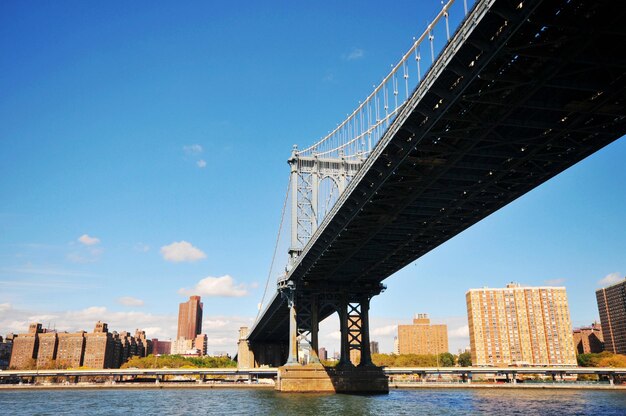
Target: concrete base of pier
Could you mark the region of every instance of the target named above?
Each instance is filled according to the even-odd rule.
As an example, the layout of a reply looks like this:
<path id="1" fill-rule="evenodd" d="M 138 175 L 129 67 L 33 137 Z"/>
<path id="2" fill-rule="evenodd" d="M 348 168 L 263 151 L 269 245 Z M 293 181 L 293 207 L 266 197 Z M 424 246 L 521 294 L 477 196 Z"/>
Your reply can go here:
<path id="1" fill-rule="evenodd" d="M 356 394 L 387 394 L 389 390 L 388 379 L 381 368 L 373 366 L 369 367 L 363 367 L 327 368 L 320 364 L 284 366 L 278 369 L 278 376 L 275 389 L 282 392 L 326 392 Z"/>

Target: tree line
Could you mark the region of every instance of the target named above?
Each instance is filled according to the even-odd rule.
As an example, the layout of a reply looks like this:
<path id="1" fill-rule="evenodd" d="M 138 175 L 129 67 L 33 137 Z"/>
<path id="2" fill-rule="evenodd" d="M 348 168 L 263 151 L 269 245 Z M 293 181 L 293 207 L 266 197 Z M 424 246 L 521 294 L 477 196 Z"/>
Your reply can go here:
<path id="1" fill-rule="evenodd" d="M 121 368 L 159 369 L 160 368 L 219 368 L 236 367 L 237 363 L 228 357 L 213 357 L 209 356 L 195 357 L 184 357 L 180 355 L 149 355 L 146 357 L 141 357 L 135 356 L 129 359 Z"/>

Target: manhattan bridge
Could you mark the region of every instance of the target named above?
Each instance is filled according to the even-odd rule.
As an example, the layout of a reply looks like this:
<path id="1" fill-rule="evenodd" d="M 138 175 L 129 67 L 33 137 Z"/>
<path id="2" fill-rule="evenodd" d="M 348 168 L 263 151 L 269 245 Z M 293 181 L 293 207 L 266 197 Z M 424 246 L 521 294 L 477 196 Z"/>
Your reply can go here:
<path id="1" fill-rule="evenodd" d="M 308 390 L 298 383 L 310 376 L 299 372 L 298 342 L 310 344 L 310 363 L 318 363 L 318 323 L 336 312 L 339 318 L 341 358 L 333 376 L 346 378 L 332 383 L 335 391 L 385 391 L 378 383 L 371 359 L 368 316 L 370 300 L 384 290 L 383 280 L 492 213 L 625 134 L 626 119 L 626 6 L 611 0 L 478 0 L 469 8 L 467 0 L 449 1 L 375 89 L 331 132 L 310 146 L 294 147 L 289 158 L 290 182 L 282 217 L 289 229 L 288 261 L 273 290 L 274 275 L 270 283 L 270 293 L 250 331 L 240 337 L 239 360 L 249 366 L 284 366 L 283 381 L 298 377 L 296 384 L 282 386 L 281 390 Z M 359 351 L 360 361 L 356 367 L 349 359 L 351 350 Z"/>

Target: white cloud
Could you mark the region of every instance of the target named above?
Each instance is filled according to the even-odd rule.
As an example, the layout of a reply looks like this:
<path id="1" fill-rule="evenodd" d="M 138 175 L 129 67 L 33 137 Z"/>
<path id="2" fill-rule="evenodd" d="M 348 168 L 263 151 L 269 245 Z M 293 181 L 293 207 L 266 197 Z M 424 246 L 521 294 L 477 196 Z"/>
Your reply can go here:
<path id="1" fill-rule="evenodd" d="M 11 308 L 11 304 L 9 303 L 0 303 L 0 312 L 5 312 L 10 310 Z"/>
<path id="2" fill-rule="evenodd" d="M 393 335 L 393 336 L 397 335 L 397 325 L 386 325 L 386 326 L 375 328 L 371 330 L 371 335 L 374 336 L 388 336 Z"/>
<path id="3" fill-rule="evenodd" d="M 199 168 L 205 168 L 207 164 L 205 160 L 199 159 L 196 163 Z"/>
<path id="4" fill-rule="evenodd" d="M 100 239 L 95 237 L 92 237 L 87 234 L 84 234 L 78 238 L 78 241 L 85 245 L 90 246 L 95 245 L 100 243 Z"/>
<path id="5" fill-rule="evenodd" d="M 357 60 L 363 58 L 365 55 L 365 51 L 362 49 L 358 48 L 354 48 L 354 49 L 344 56 L 344 59 L 348 61 Z"/>
<path id="6" fill-rule="evenodd" d="M 173 262 L 183 262 L 187 261 L 191 262 L 200 260 L 206 258 L 206 254 L 199 249 L 193 246 L 189 242 L 183 241 L 175 242 L 169 245 L 161 247 L 160 251 L 165 260 Z"/>
<path id="7" fill-rule="evenodd" d="M 616 272 L 607 275 L 597 283 L 601 286 L 609 286 L 622 281 L 624 279 L 623 278 L 620 273 Z"/>
<path id="8" fill-rule="evenodd" d="M 233 297 L 240 297 L 245 296 L 248 294 L 246 286 L 242 284 L 235 285 L 234 279 L 230 275 L 225 275 L 220 277 L 207 277 L 201 280 L 191 289 L 181 288 L 178 293 L 188 296 L 195 295 Z"/>
<path id="9" fill-rule="evenodd" d="M 227 326 L 229 322 L 227 320 L 217 319 L 206 319 L 208 320 L 204 320 L 203 325 L 204 330 L 209 329 L 223 328 L 223 327 Z"/>
<path id="10" fill-rule="evenodd" d="M 340 340 L 341 338 L 341 332 L 336 330 L 337 331 L 333 331 L 327 334 L 327 337 L 332 340 Z"/>
<path id="11" fill-rule="evenodd" d="M 117 303 L 118 303 L 125 306 L 144 306 L 144 301 L 140 299 L 128 296 L 124 296 L 117 299 Z"/>
<path id="12" fill-rule="evenodd" d="M 468 338 L 469 336 L 469 325 L 465 325 L 449 331 L 449 337 L 452 338 Z"/>
<path id="13" fill-rule="evenodd" d="M 191 145 L 187 145 L 183 146 L 183 150 L 188 154 L 199 154 L 203 152 L 203 148 L 201 145 L 197 144 L 193 144 Z"/>
<path id="14" fill-rule="evenodd" d="M 549 279 L 544 281 L 545 284 L 549 286 L 560 286 L 564 284 L 566 280 L 565 278 L 557 278 L 555 279 Z"/>

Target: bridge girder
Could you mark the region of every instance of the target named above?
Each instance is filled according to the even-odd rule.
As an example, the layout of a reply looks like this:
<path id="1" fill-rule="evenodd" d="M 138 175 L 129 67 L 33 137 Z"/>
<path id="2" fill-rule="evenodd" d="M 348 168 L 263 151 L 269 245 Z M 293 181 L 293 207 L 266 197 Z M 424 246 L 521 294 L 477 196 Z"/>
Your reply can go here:
<path id="1" fill-rule="evenodd" d="M 460 28 L 346 190 L 304 249 L 287 278 L 298 286 L 331 284 L 350 288 L 378 284 L 387 277 L 444 242 L 626 133 L 626 9 L 610 0 L 546 0 L 524 1 L 522 9 L 516 9 L 519 1 L 495 0 L 493 6 L 476 20 L 471 16 Z M 266 313 L 253 329 L 251 336 L 257 339 L 285 338 L 286 307 L 276 296 Z M 480 1 L 472 13 L 476 15 L 484 2 Z M 275 331 L 267 324 L 277 322 Z"/>

